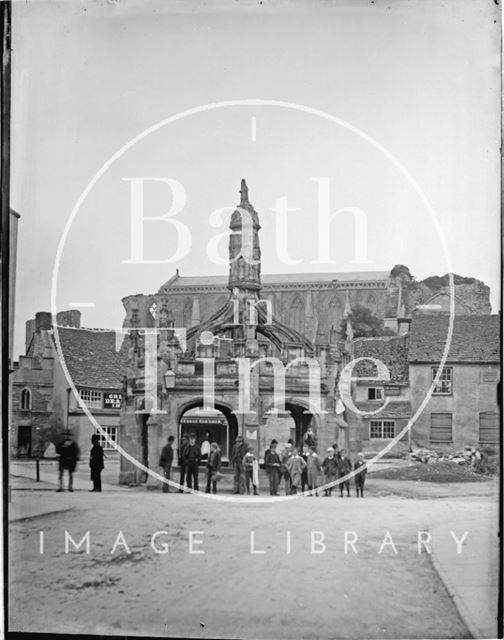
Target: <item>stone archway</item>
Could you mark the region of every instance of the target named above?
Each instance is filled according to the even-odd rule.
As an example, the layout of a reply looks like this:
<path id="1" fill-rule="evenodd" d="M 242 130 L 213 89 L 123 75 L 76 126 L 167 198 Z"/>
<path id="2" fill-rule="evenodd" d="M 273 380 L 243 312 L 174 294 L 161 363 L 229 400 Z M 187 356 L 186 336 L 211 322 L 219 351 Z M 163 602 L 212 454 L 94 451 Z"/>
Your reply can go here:
<path id="1" fill-rule="evenodd" d="M 311 424 L 316 434 L 320 427 L 320 422 L 319 417 L 315 414 L 310 412 L 308 402 L 302 399 L 294 398 L 287 398 L 285 401 L 285 414 L 276 419 L 285 421 L 285 428 L 283 431 L 284 435 L 283 439 L 285 442 L 291 437 L 295 446 L 299 447 L 302 443 L 302 439 L 304 434 Z M 274 404 L 272 403 L 266 409 L 263 414 L 262 424 L 267 425 L 267 417 Z M 272 434 L 264 433 L 264 440 L 269 444 Z"/>
<path id="2" fill-rule="evenodd" d="M 222 449 L 222 459 L 224 463 L 228 462 L 234 442 L 238 434 L 238 421 L 232 407 L 216 400 L 214 406 L 215 411 L 196 411 L 203 408 L 203 398 L 196 398 L 187 402 L 179 408 L 177 415 L 177 439 L 180 447 L 181 436 L 190 432 L 195 433 L 198 444 L 205 436 L 208 431 L 212 441 L 216 441 Z"/>

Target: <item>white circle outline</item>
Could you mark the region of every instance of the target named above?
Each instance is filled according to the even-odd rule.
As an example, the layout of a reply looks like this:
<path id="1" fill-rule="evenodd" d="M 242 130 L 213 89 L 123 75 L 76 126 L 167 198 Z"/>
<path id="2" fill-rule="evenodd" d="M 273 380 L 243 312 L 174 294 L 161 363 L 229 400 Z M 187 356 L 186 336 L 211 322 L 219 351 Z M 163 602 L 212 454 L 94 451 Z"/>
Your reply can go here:
<path id="1" fill-rule="evenodd" d="M 81 398 L 70 375 L 62 352 L 57 323 L 56 294 L 58 272 L 65 243 L 72 224 L 82 204 L 96 183 L 117 159 L 138 142 L 162 127 L 192 115 L 227 107 L 246 106 L 269 106 L 286 108 L 316 116 L 341 126 L 357 135 L 383 154 L 399 171 L 418 195 L 428 211 L 440 238 L 448 269 L 450 296 L 450 309 L 447 339 L 437 373 L 424 399 L 415 413 L 398 435 L 366 464 L 371 465 L 381 459 L 411 428 L 428 403 L 438 382 L 447 359 L 452 339 L 455 303 L 453 274 L 447 244 L 436 213 L 423 191 L 414 178 L 396 157 L 370 136 L 344 120 L 321 110 L 291 102 L 275 100 L 255 99 L 246 99 L 215 102 L 191 108 L 164 119 L 148 128 L 133 138 L 109 158 L 102 166 L 87 185 L 74 206 L 66 223 L 57 249 L 51 284 L 51 309 L 56 349 L 66 378 L 83 411 L 101 435 L 105 433 Z M 355 475 L 355 470 L 333 482 L 302 493 L 286 496 L 270 497 L 252 496 L 228 496 L 217 494 L 209 494 L 184 487 L 173 481 L 167 479 L 144 465 L 116 444 L 115 448 L 127 459 L 140 469 L 152 477 L 172 486 L 215 500 L 253 503 L 260 502 L 278 502 L 313 494 L 317 490 L 323 490 L 348 481 Z"/>

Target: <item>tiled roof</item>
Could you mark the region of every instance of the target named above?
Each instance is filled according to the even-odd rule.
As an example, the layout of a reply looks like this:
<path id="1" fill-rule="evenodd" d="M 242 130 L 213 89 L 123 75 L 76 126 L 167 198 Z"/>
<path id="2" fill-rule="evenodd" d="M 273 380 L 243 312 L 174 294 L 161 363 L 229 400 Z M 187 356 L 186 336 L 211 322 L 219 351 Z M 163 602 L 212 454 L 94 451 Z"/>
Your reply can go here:
<path id="1" fill-rule="evenodd" d="M 391 273 L 387 271 L 364 271 L 362 272 L 325 273 L 279 274 L 261 274 L 261 283 L 265 286 L 276 284 L 291 284 L 325 282 L 330 282 L 334 280 L 343 281 L 387 281 Z M 226 287 L 228 283 L 228 275 L 210 275 L 208 276 L 179 276 L 168 281 L 160 289 L 173 289 L 189 287 L 214 286 L 219 286 Z"/>
<path id="2" fill-rule="evenodd" d="M 125 364 L 121 355 L 116 350 L 116 335 L 114 331 L 97 331 L 89 329 L 78 329 L 59 327 L 58 332 L 63 356 L 69 372 L 75 385 L 80 386 L 108 389 L 119 389 L 122 385 L 122 377 L 125 373 Z"/>
<path id="3" fill-rule="evenodd" d="M 391 383 L 407 383 L 409 371 L 408 364 L 408 336 L 395 337 L 386 337 L 364 338 L 355 339 L 352 344 L 353 350 L 353 359 L 364 357 L 377 359 L 383 363 L 389 371 Z M 364 360 L 356 364 L 354 371 L 354 376 L 359 377 L 377 377 L 377 367 L 371 360 Z"/>
<path id="4" fill-rule="evenodd" d="M 451 343 L 447 362 L 475 362 L 496 363 L 500 362 L 500 317 L 496 315 L 473 315 L 469 316 L 455 316 Z M 409 362 L 439 362 L 442 357 L 448 335 L 449 321 L 449 315 L 415 315 L 411 324 Z"/>
<path id="5" fill-rule="evenodd" d="M 410 418 L 412 414 L 412 410 L 410 402 L 406 401 L 394 401 L 392 398 L 383 409 L 375 414 L 370 416 L 362 416 L 366 419 L 393 419 Z M 361 411 L 366 413 L 375 411 L 385 403 L 381 401 L 379 402 L 355 402 L 355 406 Z"/>

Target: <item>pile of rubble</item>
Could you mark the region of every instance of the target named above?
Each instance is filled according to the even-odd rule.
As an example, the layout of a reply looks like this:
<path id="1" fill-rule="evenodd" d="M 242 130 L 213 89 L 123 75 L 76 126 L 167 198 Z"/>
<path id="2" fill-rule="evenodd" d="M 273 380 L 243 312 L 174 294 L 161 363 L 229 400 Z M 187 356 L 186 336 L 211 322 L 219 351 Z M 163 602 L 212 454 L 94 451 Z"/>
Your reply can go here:
<path id="1" fill-rule="evenodd" d="M 433 450 L 425 448 L 420 448 L 407 454 L 404 458 L 412 462 L 433 463 L 444 461 L 450 461 L 462 465 L 467 465 L 471 464 L 473 457 L 473 452 L 470 448 L 463 451 L 459 451 L 452 454 L 448 453 L 439 453 Z"/>

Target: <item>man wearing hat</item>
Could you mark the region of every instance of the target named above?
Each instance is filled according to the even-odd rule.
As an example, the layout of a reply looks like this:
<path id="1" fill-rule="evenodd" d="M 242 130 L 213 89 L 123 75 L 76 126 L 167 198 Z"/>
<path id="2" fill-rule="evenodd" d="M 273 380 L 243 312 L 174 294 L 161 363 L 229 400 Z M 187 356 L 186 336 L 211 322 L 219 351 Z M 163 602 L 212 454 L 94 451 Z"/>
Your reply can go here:
<path id="1" fill-rule="evenodd" d="M 233 494 L 245 494 L 245 479 L 244 474 L 243 459 L 247 452 L 248 448 L 244 441 L 244 436 L 238 435 L 234 444 L 231 456 L 231 461 L 234 471 L 234 487 Z"/>
<path id="2" fill-rule="evenodd" d="M 198 467 L 201 457 L 201 451 L 199 445 L 196 444 L 196 437 L 194 433 L 189 434 L 189 442 L 184 451 L 184 459 L 187 476 L 187 488 L 192 489 L 194 483 L 194 489 L 199 491 L 198 476 L 199 476 Z"/>
<path id="3" fill-rule="evenodd" d="M 68 471 L 69 478 L 68 483 L 68 491 L 73 492 L 73 473 L 75 470 L 77 461 L 79 457 L 79 449 L 77 443 L 72 439 L 70 430 L 66 430 L 63 435 L 63 438 L 56 447 L 56 451 L 59 455 L 59 485 L 58 492 L 63 492 L 63 476 L 64 470 Z"/>

